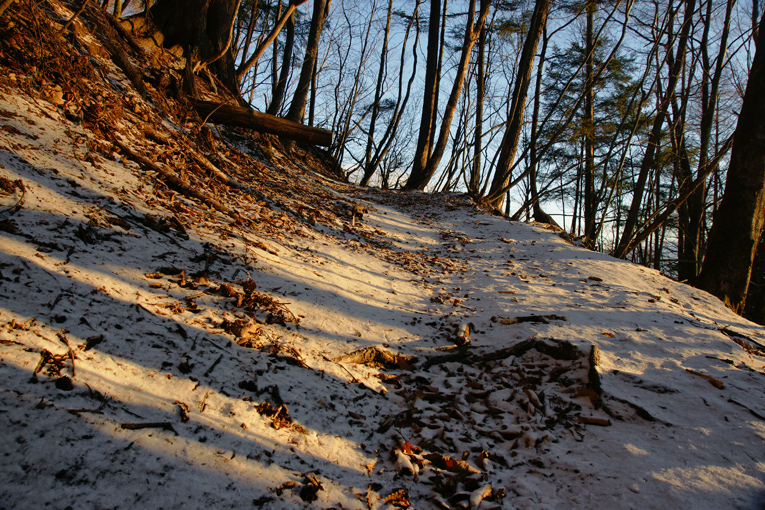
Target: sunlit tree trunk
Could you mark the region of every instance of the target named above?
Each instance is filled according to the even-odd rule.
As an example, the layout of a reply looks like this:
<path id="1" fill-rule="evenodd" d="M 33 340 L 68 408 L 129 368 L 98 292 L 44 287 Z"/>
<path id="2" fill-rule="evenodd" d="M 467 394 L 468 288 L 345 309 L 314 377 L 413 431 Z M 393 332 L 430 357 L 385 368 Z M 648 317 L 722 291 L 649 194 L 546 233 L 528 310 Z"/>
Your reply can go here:
<path id="1" fill-rule="evenodd" d="M 385 80 L 387 65 L 387 60 L 388 46 L 393 6 L 393 0 L 389 0 L 388 4 L 386 20 L 386 26 L 384 31 L 383 42 L 380 54 L 380 63 L 376 82 L 375 91 L 370 117 L 370 121 L 367 136 L 367 143 L 363 163 L 363 174 L 360 184 L 363 186 L 367 186 L 376 168 L 372 160 L 372 154 L 377 121 L 380 109 L 380 102 L 382 98 L 383 90 L 383 84 Z"/>
<path id="2" fill-rule="evenodd" d="M 289 110 L 285 118 L 297 122 L 302 122 L 304 117 L 312 80 L 316 65 L 320 36 L 331 4 L 331 0 L 314 0 L 314 6 L 312 19 L 304 58 L 299 79 L 296 88 Z"/>
<path id="3" fill-rule="evenodd" d="M 511 101 L 511 107 L 499 153 L 494 177 L 488 194 L 484 199 L 486 204 L 496 210 L 501 210 L 511 179 L 511 170 L 515 157 L 523 124 L 527 93 L 538 43 L 546 23 L 550 8 L 550 0 L 536 0 L 535 6 L 522 52 Z"/>
<path id="4" fill-rule="evenodd" d="M 434 149 L 426 161 L 425 167 L 417 174 L 413 171 L 406 185 L 406 189 L 424 189 L 435 174 L 446 149 L 451 126 L 464 83 L 473 47 L 484 24 L 490 8 L 490 0 L 481 0 L 481 11 L 477 21 L 475 21 L 475 0 L 471 0 L 462 50 L 452 89 L 445 108 L 441 125 Z"/>
<path id="5" fill-rule="evenodd" d="M 433 119 L 436 110 L 437 88 L 437 79 L 439 63 L 440 11 L 441 0 L 431 0 L 428 30 L 428 47 L 422 109 L 417 143 L 410 176 L 406 186 L 411 189 L 417 188 L 420 182 L 431 151 L 433 130 Z"/>

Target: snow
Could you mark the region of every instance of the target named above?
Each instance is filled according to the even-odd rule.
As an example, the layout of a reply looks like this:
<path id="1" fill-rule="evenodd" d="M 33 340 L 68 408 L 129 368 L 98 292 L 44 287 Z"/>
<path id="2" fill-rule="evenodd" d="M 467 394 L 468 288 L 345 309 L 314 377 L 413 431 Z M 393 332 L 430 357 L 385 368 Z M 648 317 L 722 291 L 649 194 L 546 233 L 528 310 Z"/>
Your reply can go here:
<path id="1" fill-rule="evenodd" d="M 91 149 L 95 134 L 66 119 L 62 109 L 5 84 L 0 92 L 0 178 L 24 182 L 23 202 L 18 185 L 2 195 L 0 248 L 0 508 L 390 508 L 410 502 L 414 508 L 555 508 L 761 508 L 765 503 L 765 329 L 731 313 L 718 299 L 647 269 L 575 246 L 545 225 L 511 222 L 478 209 L 466 196 L 372 191 L 332 181 L 302 162 L 278 154 L 254 156 L 262 174 L 248 183 L 275 201 L 263 204 L 243 191 L 226 194 L 226 205 L 253 220 L 249 227 L 158 185 L 156 177 L 116 150 L 111 158 Z M 336 358 L 370 346 L 401 355 L 391 364 L 338 362 Z M 225 283 L 241 297 L 253 298 L 247 276 L 271 302 L 246 308 L 222 290 Z M 344 211 L 353 204 L 366 206 L 364 217 L 353 226 Z M 148 226 L 175 217 L 183 220 L 185 232 Z M 229 332 L 237 320 L 246 322 L 252 334 L 236 337 Z M 458 349 L 452 340 L 468 325 L 469 343 Z M 314 209 L 316 221 L 298 220 L 300 207 Z M 189 282 L 209 264 L 206 278 Z M 289 320 L 267 320 L 277 311 Z"/>

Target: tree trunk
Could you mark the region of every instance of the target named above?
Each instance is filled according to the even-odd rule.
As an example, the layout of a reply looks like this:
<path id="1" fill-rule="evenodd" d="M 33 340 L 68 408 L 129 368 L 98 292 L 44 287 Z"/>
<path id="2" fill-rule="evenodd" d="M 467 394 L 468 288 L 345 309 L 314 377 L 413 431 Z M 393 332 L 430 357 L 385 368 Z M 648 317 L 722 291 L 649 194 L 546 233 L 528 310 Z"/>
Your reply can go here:
<path id="1" fill-rule="evenodd" d="M 302 5 L 307 0 L 296 0 L 289 5 L 284 15 L 280 18 L 275 26 L 264 41 L 260 43 L 253 53 L 236 71 L 237 80 L 241 81 L 249 70 L 255 65 L 260 57 L 271 44 L 275 41 L 284 25 L 291 19 L 294 25 L 294 20 L 293 15 L 298 6 Z M 322 3 L 317 0 L 317 3 Z"/>
<path id="2" fill-rule="evenodd" d="M 392 156 L 393 161 L 387 165 L 383 164 L 388 155 L 391 148 L 397 140 L 397 134 L 399 126 L 405 112 L 411 94 L 412 86 L 416 77 L 418 66 L 418 51 L 421 32 L 420 28 L 419 7 L 424 0 L 417 0 L 412 15 L 409 20 L 401 46 L 399 69 L 405 68 L 408 43 L 411 30 L 415 28 L 415 41 L 411 47 L 412 57 L 411 72 L 405 88 L 403 72 L 399 74 L 398 83 L 397 101 L 392 113 L 385 132 L 378 144 L 371 159 L 372 173 L 382 165 L 384 169 L 381 173 L 381 188 L 390 189 L 389 175 L 393 166 L 398 167 L 400 163 L 400 155 Z"/>
<path id="3" fill-rule="evenodd" d="M 522 51 L 511 103 L 511 108 L 501 146 L 494 177 L 488 195 L 484 200 L 486 204 L 496 210 L 501 210 L 505 195 L 508 190 L 511 179 L 511 168 L 514 160 L 522 129 L 527 93 L 538 43 L 545 25 L 550 8 L 550 0 L 537 0 Z"/>
<path id="4" fill-rule="evenodd" d="M 479 198 L 480 178 L 482 167 L 482 157 L 483 117 L 486 79 L 485 72 L 486 30 L 485 23 L 479 35 L 476 79 L 476 107 L 474 141 L 474 156 L 468 186 L 468 194 L 475 199 Z"/>
<path id="5" fill-rule="evenodd" d="M 713 66 L 713 62 L 710 58 L 708 48 L 710 25 L 712 25 L 712 0 L 707 3 L 706 15 L 704 19 L 704 28 L 700 46 L 703 73 L 701 115 L 699 142 L 697 175 L 704 173 L 709 159 L 709 147 L 719 95 L 720 82 L 726 58 L 730 25 L 735 0 L 727 0 L 726 13 L 719 44 L 719 51 Z M 705 243 L 703 226 L 708 192 L 705 182 L 689 198 L 687 207 L 686 250 L 680 255 L 681 261 L 678 270 L 678 279 L 693 284 L 701 268 L 703 257 L 703 247 Z M 689 159 L 687 151 L 683 150 L 684 158 Z M 680 192 L 685 189 L 681 185 Z"/>
<path id="6" fill-rule="evenodd" d="M 234 58 L 231 49 L 231 42 L 234 22 L 241 0 L 158 0 L 150 10 L 151 16 L 156 26 L 164 36 L 163 45 L 168 48 L 176 45 L 191 49 L 194 62 L 206 63 L 211 70 L 232 94 L 239 96 L 239 85 L 235 75 Z"/>
<path id="7" fill-rule="evenodd" d="M 440 0 L 431 0 L 428 35 L 428 46 L 422 109 L 416 149 L 411 172 L 407 185 L 411 190 L 417 186 L 410 187 L 410 182 L 414 184 L 420 182 L 429 157 L 432 145 L 433 127 L 433 119 L 436 112 L 437 80 L 439 61 L 440 9 Z"/>
<path id="8" fill-rule="evenodd" d="M 594 96 L 593 63 L 595 47 L 595 43 L 593 34 L 594 14 L 597 7 L 595 1 L 591 0 L 587 3 L 586 38 L 585 85 L 585 103 L 583 120 L 585 136 L 585 166 L 583 170 L 584 176 L 584 245 L 591 249 L 595 246 L 595 230 L 596 202 L 594 182 Z"/>
<path id="9" fill-rule="evenodd" d="M 736 130 L 723 200 L 715 216 L 709 239 L 703 267 L 698 279 L 698 287 L 708 291 L 721 299 L 737 313 L 743 313 L 757 246 L 760 241 L 765 223 L 765 103 L 762 99 L 765 95 L 765 53 L 762 33 L 760 33 L 754 59 L 752 65 Z"/>
<path id="10" fill-rule="evenodd" d="M 321 33 L 331 4 L 331 0 L 314 0 L 313 15 L 308 38 L 305 55 L 302 66 L 300 75 L 290 108 L 285 118 L 295 122 L 302 122 L 304 117 L 318 54 L 318 50 Z"/>
<path id="11" fill-rule="evenodd" d="M 668 80 L 668 84 L 663 98 L 657 108 L 652 128 L 648 138 L 647 145 L 636 184 L 634 188 L 632 201 L 621 237 L 614 255 L 619 258 L 624 258 L 630 252 L 626 249 L 631 243 L 637 227 L 646 184 L 650 172 L 653 167 L 657 146 L 662 135 L 662 127 L 685 60 L 685 54 L 692 22 L 693 11 L 695 10 L 695 0 L 687 0 L 685 10 L 683 26 L 677 47 L 677 55 Z M 672 51 L 671 46 L 668 51 Z"/>
<path id="12" fill-rule="evenodd" d="M 547 32 L 545 27 L 543 34 L 542 48 L 540 53 L 535 90 L 534 104 L 532 116 L 530 148 L 529 153 L 529 180 L 532 209 L 535 221 L 546 223 L 560 227 L 554 219 L 542 209 L 540 202 L 540 197 L 538 189 L 537 176 L 538 157 L 537 150 L 538 124 L 541 95 L 542 78 L 548 44 Z"/>
<path id="13" fill-rule="evenodd" d="M 5 11 L 15 0 L 3 0 L 0 4 L 0 15 L 2 15 Z"/>
<path id="14" fill-rule="evenodd" d="M 286 24 L 287 30 L 282 59 L 282 63 L 277 84 L 270 102 L 267 112 L 272 115 L 277 115 L 281 108 L 284 98 L 288 79 L 291 66 L 295 35 L 295 22 L 294 13 L 288 18 Z"/>
<path id="15" fill-rule="evenodd" d="M 475 0 L 471 0 L 468 17 L 460 60 L 452 89 L 445 108 L 441 126 L 436 144 L 432 152 L 428 158 L 425 166 L 419 174 L 412 173 L 405 189 L 416 189 L 423 190 L 431 180 L 436 171 L 445 152 L 451 125 L 463 87 L 473 47 L 488 15 L 490 7 L 490 0 L 481 0 L 481 10 L 478 21 L 474 24 L 475 10 Z"/>
<path id="16" fill-rule="evenodd" d="M 388 45 L 391 23 L 393 4 L 393 0 L 389 0 L 382 48 L 380 54 L 380 62 L 376 84 L 375 93 L 373 101 L 369 127 L 367 135 L 367 143 L 363 163 L 363 175 L 359 185 L 363 186 L 367 186 L 376 168 L 372 160 L 372 154 L 374 143 L 374 138 L 380 107 L 380 103 L 383 93 L 383 81 L 384 83 L 387 67 L 387 61 Z"/>

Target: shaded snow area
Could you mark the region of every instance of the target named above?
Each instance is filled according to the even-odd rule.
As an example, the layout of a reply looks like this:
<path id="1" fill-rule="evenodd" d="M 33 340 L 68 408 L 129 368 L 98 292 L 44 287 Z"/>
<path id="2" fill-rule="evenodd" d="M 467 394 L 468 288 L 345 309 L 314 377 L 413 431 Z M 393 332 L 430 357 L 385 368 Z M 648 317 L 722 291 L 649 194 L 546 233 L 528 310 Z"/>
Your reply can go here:
<path id="1" fill-rule="evenodd" d="M 331 180 L 318 153 L 294 147 L 287 157 L 278 142 L 198 127 L 136 94 L 119 70 L 102 55 L 89 55 L 103 66 L 87 87 L 111 108 L 110 130 L 83 98 L 84 121 L 52 97 L 24 86 L 23 76 L 1 78 L 0 92 L 0 508 L 340 508 L 351 509 L 416 508 L 546 509 L 567 508 L 763 508 L 765 497 L 765 330 L 728 311 L 718 299 L 647 269 L 578 247 L 543 225 L 510 222 L 482 211 L 465 196 L 386 192 L 358 188 Z M 166 174 L 172 168 L 190 186 L 169 186 Z M 89 42 L 86 25 L 75 22 L 77 37 Z M 192 197 L 190 187 L 208 194 Z"/>

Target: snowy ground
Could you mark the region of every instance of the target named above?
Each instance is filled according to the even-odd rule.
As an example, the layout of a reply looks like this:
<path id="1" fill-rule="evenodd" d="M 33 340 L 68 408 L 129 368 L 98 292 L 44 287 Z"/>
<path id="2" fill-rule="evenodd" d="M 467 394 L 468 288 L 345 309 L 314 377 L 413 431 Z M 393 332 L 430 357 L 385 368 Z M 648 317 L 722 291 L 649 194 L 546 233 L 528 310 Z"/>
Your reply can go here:
<path id="1" fill-rule="evenodd" d="M 717 299 L 643 268 L 574 246 L 545 226 L 516 223 L 479 211 L 465 196 L 375 192 L 334 182 L 311 170 L 311 160 L 259 152 L 251 189 L 223 192 L 225 205 L 239 214 L 236 220 L 158 184 L 157 176 L 123 152 L 98 149 L 110 145 L 49 101 L 22 93 L 5 81 L 0 98 L 0 508 L 390 508 L 394 506 L 421 508 L 765 508 L 765 330 L 729 312 Z M 124 144 L 146 145 L 133 124 L 118 127 Z M 351 220 L 355 205 L 366 208 L 362 219 Z M 246 150 L 244 141 L 230 140 L 231 147 Z"/>

